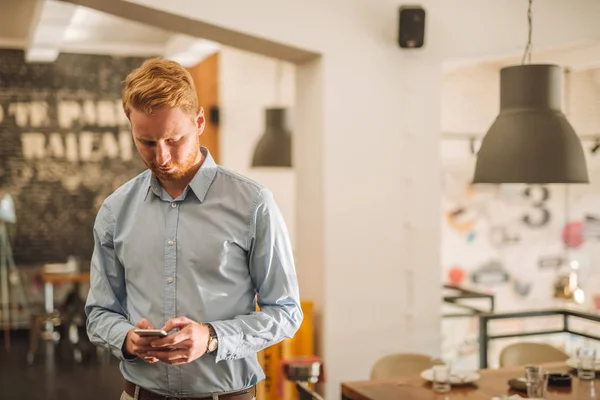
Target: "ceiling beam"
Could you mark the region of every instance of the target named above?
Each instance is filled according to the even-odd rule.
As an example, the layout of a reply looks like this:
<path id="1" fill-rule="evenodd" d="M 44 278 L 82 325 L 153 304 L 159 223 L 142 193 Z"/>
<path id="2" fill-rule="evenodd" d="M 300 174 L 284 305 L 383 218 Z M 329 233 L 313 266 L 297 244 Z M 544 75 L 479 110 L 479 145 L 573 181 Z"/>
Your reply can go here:
<path id="1" fill-rule="evenodd" d="M 23 49 L 27 43 L 37 22 L 42 6 L 41 1 L 37 0 L 0 0 L 0 47 L 9 48 Z"/>
<path id="2" fill-rule="evenodd" d="M 34 20 L 33 28 L 29 38 L 25 52 L 25 59 L 29 62 L 54 62 L 60 53 L 61 49 L 60 47 L 66 32 L 77 9 L 76 5 L 60 2 L 48 0 L 38 0 L 39 13 L 38 17 Z"/>
<path id="3" fill-rule="evenodd" d="M 84 6 L 123 18 L 139 22 L 175 33 L 179 33 L 219 43 L 223 45 L 241 49 L 270 57 L 277 58 L 294 63 L 300 63 L 317 58 L 320 54 L 293 46 L 280 43 L 235 31 L 197 20 L 158 10 L 154 8 L 119 0 L 59 0 L 65 2 Z"/>
<path id="4" fill-rule="evenodd" d="M 570 44 L 557 47 L 542 49 L 533 49 L 531 56 L 531 63 L 536 64 L 555 64 L 575 72 L 596 69 L 600 67 L 600 40 L 585 40 Z M 522 63 L 522 53 L 499 57 L 491 57 L 475 59 L 451 60 L 444 65 L 446 72 L 475 65 L 491 65 L 499 68 L 510 65 L 517 65 Z"/>
<path id="5" fill-rule="evenodd" d="M 139 57 L 154 57 L 161 56 L 164 50 L 164 46 L 159 44 L 138 42 L 128 41 L 120 43 L 109 41 L 86 41 L 84 42 L 71 42 L 62 44 L 60 50 L 65 53 L 89 54 L 104 55 Z"/>
<path id="6" fill-rule="evenodd" d="M 220 45 L 217 43 L 202 39 L 180 34 L 174 34 L 167 42 L 165 46 L 163 56 L 178 62 L 187 68 L 195 66 L 209 56 L 219 51 Z"/>
<path id="7" fill-rule="evenodd" d="M 595 69 L 600 65 L 600 42 L 589 42 L 563 49 L 552 50 L 536 54 L 532 54 L 532 60 L 536 63 L 555 63 L 564 67 L 568 68 L 573 71 L 581 71 Z"/>

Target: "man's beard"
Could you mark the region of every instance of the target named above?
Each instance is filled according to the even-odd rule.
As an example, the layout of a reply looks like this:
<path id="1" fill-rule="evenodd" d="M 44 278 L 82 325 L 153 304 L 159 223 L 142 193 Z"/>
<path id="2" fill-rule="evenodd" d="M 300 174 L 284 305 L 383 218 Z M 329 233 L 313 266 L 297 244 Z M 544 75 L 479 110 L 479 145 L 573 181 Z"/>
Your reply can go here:
<path id="1" fill-rule="evenodd" d="M 164 181 L 170 181 L 183 178 L 195 165 L 200 149 L 199 144 L 195 149 L 195 151 L 189 154 L 187 158 L 180 162 L 170 162 L 161 168 L 154 162 L 146 164 L 157 178 Z M 172 171 L 169 170 L 174 167 Z"/>

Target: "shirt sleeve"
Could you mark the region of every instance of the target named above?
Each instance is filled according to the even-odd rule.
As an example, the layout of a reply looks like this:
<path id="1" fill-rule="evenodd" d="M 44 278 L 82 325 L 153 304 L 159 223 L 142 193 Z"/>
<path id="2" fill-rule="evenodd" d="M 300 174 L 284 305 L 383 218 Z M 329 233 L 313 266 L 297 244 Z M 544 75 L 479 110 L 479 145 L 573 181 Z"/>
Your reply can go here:
<path id="1" fill-rule="evenodd" d="M 209 322 L 215 330 L 219 343 L 215 361 L 240 359 L 253 354 L 294 335 L 302 323 L 303 313 L 300 305 L 299 290 L 291 245 L 286 225 L 270 191 L 263 189 L 259 194 L 252 210 L 250 234 L 249 271 L 257 292 L 260 311 L 245 315 L 237 316 L 230 320 Z"/>
<path id="2" fill-rule="evenodd" d="M 114 218 L 108 205 L 104 203 L 98 212 L 93 229 L 94 245 L 90 271 L 90 288 L 85 307 L 87 332 L 91 342 L 108 349 L 118 358 L 125 361 L 130 361 L 138 357 L 126 356 L 121 352 L 128 331 L 135 327 L 128 319 L 126 300 L 126 290 L 124 269 L 116 256 L 113 243 L 114 223 Z"/>

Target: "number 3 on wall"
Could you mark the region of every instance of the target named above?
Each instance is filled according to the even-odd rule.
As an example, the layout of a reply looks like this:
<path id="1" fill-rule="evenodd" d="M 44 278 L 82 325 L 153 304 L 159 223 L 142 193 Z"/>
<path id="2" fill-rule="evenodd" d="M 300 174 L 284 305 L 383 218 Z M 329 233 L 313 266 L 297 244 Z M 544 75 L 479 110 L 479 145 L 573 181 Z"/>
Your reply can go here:
<path id="1" fill-rule="evenodd" d="M 550 221 L 551 215 L 545 203 L 550 199 L 550 192 L 548 188 L 543 186 L 530 186 L 525 189 L 524 196 L 532 200 L 534 209 L 537 210 L 533 213 L 538 216 L 524 215 L 522 219 L 525 224 L 531 227 L 540 227 L 545 225 Z"/>

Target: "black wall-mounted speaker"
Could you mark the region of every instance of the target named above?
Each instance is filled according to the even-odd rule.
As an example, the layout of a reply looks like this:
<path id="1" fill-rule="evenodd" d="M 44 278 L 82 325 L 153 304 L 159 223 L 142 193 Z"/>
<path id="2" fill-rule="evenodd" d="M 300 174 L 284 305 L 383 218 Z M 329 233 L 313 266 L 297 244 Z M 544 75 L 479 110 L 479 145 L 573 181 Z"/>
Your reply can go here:
<path id="1" fill-rule="evenodd" d="M 424 46 L 425 26 L 425 20 L 426 14 L 424 8 L 417 6 L 401 6 L 399 9 L 399 18 L 398 43 L 401 48 L 420 48 Z"/>
<path id="2" fill-rule="evenodd" d="M 212 124 L 219 125 L 220 119 L 220 110 L 218 106 L 216 105 L 212 105 L 209 109 L 209 119 Z"/>

